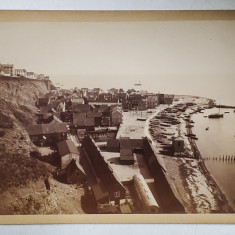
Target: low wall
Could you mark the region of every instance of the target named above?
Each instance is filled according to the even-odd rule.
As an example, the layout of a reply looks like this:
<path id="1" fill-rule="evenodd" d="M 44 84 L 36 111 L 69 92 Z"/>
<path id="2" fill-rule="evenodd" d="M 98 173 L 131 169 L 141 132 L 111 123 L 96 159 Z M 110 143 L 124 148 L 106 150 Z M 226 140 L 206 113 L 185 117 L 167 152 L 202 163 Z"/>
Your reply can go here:
<path id="1" fill-rule="evenodd" d="M 152 147 L 148 141 L 146 137 L 144 140 L 144 156 L 147 163 L 154 178 L 154 182 L 159 200 L 160 208 L 162 208 L 163 212 L 166 213 L 183 213 L 185 212 L 184 208 L 177 198 L 175 196 L 165 175 L 164 169 L 162 168 L 157 159 L 152 149 Z"/>

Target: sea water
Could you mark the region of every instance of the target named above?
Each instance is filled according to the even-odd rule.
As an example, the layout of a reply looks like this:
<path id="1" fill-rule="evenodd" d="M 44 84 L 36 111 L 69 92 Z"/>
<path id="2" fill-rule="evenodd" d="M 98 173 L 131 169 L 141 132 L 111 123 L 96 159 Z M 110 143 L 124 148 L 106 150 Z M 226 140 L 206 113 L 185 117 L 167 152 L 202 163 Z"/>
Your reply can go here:
<path id="1" fill-rule="evenodd" d="M 199 113 L 192 116 L 192 120 L 195 122 L 194 126 L 192 130 L 195 135 L 199 138 L 196 143 L 201 153 L 206 165 L 212 176 L 215 180 L 235 211 L 235 189 L 234 185 L 235 177 L 235 114 L 233 109 L 222 109 L 214 108 L 210 109 L 204 110 L 204 113 Z M 205 116 L 214 113 L 219 113 L 217 112 L 223 113 L 225 117 L 216 119 L 211 119 Z M 210 128 L 207 131 L 206 128 Z"/>

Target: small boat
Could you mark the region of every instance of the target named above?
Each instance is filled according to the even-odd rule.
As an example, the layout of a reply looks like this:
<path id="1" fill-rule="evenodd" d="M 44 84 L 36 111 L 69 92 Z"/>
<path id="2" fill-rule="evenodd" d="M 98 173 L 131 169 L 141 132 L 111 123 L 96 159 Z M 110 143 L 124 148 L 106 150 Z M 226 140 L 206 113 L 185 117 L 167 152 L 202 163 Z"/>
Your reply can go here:
<path id="1" fill-rule="evenodd" d="M 209 130 L 209 127 L 208 127 L 204 130 Z"/>
<path id="2" fill-rule="evenodd" d="M 146 121 L 146 118 L 137 118 L 138 121 Z"/>
<path id="3" fill-rule="evenodd" d="M 208 115 L 208 118 L 223 118 L 223 114 L 217 113 L 213 114 Z"/>

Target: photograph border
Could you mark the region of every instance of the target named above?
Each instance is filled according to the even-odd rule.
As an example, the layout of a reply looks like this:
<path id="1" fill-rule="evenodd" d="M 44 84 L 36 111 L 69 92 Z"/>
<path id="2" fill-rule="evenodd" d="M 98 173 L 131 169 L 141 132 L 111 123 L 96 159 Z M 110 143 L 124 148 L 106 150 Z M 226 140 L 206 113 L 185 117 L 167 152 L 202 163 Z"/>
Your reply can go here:
<path id="1" fill-rule="evenodd" d="M 64 11 L 60 10 L 53 11 L 23 10 L 0 10 L 0 22 L 103 22 L 108 21 L 112 22 L 149 21 L 194 21 L 223 20 L 235 20 L 235 10 L 189 10 L 143 11 L 72 11 L 68 10 Z M 141 214 L 117 214 L 105 214 L 88 214 L 82 215 L 76 214 L 78 215 L 0 215 L 0 224 L 69 224 L 73 223 L 86 224 L 96 224 L 119 223 L 126 224 L 130 223 L 135 224 L 139 223 L 146 224 L 153 224 L 157 223 L 166 224 L 224 224 L 235 224 L 235 214 L 157 214 L 153 215 Z"/>

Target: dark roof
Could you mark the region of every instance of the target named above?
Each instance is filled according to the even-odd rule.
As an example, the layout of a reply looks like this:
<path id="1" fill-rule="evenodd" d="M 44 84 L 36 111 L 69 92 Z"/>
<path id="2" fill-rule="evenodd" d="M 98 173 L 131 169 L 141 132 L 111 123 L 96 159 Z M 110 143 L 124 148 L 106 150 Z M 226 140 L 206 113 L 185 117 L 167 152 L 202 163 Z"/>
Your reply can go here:
<path id="1" fill-rule="evenodd" d="M 95 118 L 93 117 L 86 117 L 86 113 L 74 113 L 73 116 L 73 124 L 79 126 L 95 126 Z"/>
<path id="2" fill-rule="evenodd" d="M 77 123 L 84 122 L 84 120 L 86 117 L 86 113 L 73 113 L 73 124 L 76 125 Z"/>
<path id="3" fill-rule="evenodd" d="M 31 135 L 39 135 L 43 134 L 43 124 L 39 124 L 35 125 L 31 125 L 27 127 L 28 134 Z"/>
<path id="4" fill-rule="evenodd" d="M 119 148 L 120 143 L 119 139 L 108 139 L 107 143 L 107 147 L 112 148 L 117 148 L 118 147 Z"/>
<path id="5" fill-rule="evenodd" d="M 96 201 L 99 201 L 103 199 L 109 198 L 109 194 L 108 192 L 104 190 L 104 188 L 99 185 L 101 184 L 95 184 L 97 185 L 93 185 L 91 186 L 95 197 Z"/>
<path id="6" fill-rule="evenodd" d="M 73 111 L 82 112 L 86 112 L 90 111 L 90 105 L 88 104 L 82 104 L 74 103 L 72 107 L 73 109 Z"/>
<path id="7" fill-rule="evenodd" d="M 132 142 L 130 138 L 126 137 L 122 137 L 118 140 L 120 140 L 120 148 L 132 148 Z"/>
<path id="8" fill-rule="evenodd" d="M 78 150 L 74 143 L 75 142 L 73 142 L 70 140 L 63 140 L 65 141 L 58 142 L 57 145 L 58 150 L 60 157 L 62 157 L 66 155 L 71 153 L 78 154 L 79 154 Z"/>
<path id="9" fill-rule="evenodd" d="M 31 125 L 27 127 L 27 132 L 28 130 L 29 135 L 40 135 L 44 134 L 61 133 L 65 133 L 67 132 L 67 128 L 65 123 L 54 123 L 50 124 L 51 123 L 47 124 L 41 124 Z"/>
<path id="10" fill-rule="evenodd" d="M 88 118 L 95 117 L 102 117 L 102 114 L 99 112 L 95 112 L 89 111 L 88 113 L 87 111 L 87 116 Z"/>
<path id="11" fill-rule="evenodd" d="M 95 119 L 93 118 L 86 118 L 85 121 L 85 126 L 95 126 Z"/>

